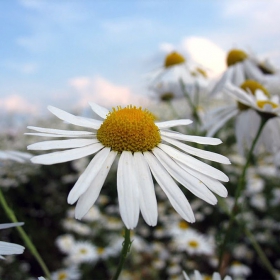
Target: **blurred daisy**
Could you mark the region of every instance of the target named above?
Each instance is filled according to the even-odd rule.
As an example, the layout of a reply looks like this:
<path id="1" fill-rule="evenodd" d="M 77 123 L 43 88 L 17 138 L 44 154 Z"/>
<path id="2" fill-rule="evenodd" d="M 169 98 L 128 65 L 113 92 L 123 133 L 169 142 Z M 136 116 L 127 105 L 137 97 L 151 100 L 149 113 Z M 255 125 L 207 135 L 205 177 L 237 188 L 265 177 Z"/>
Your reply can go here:
<path id="1" fill-rule="evenodd" d="M 52 273 L 51 276 L 51 280 L 76 280 L 80 279 L 81 275 L 81 274 L 77 268 L 76 266 L 68 268 L 62 269 L 61 269 Z"/>
<path id="2" fill-rule="evenodd" d="M 237 117 L 235 123 L 235 131 L 239 152 L 244 155 L 244 147 L 249 147 L 251 144 L 256 134 L 260 124 L 261 119 L 259 115 L 261 115 L 268 119 L 270 119 L 265 126 L 261 136 L 258 142 L 258 147 L 262 143 L 272 151 L 279 149 L 280 131 L 280 125 L 278 117 L 280 116 L 279 97 L 270 95 L 266 88 L 256 81 L 251 80 L 247 80 L 239 87 L 229 84 L 224 87 L 224 92 L 235 99 L 236 103 L 233 105 L 228 105 L 212 111 L 206 115 L 204 127 L 207 131 L 207 136 L 211 137 L 233 117 Z"/>
<path id="3" fill-rule="evenodd" d="M 76 265 L 81 263 L 88 262 L 94 262 L 98 259 L 98 255 L 96 247 L 91 244 L 90 242 L 82 241 L 77 241 L 72 248 L 71 252 L 70 250 L 69 259 L 70 263 L 76 264 Z"/>
<path id="4" fill-rule="evenodd" d="M 190 278 L 186 273 L 187 272 L 183 271 L 184 279 L 187 280 L 202 280 L 206 279 L 213 280 L 222 280 L 222 279 L 219 273 L 215 272 L 213 274 L 212 278 L 207 277 L 203 277 L 199 271 L 195 270 L 194 273 L 193 277 Z M 231 280 L 233 279 L 229 276 L 225 276 L 223 280 Z"/>
<path id="5" fill-rule="evenodd" d="M 180 53 L 176 51 L 173 51 L 166 54 L 163 65 L 156 71 L 151 75 L 152 77 L 153 85 L 161 81 L 165 80 L 176 82 L 178 82 L 181 78 L 184 83 L 188 84 L 198 80 L 203 81 L 207 80 L 207 74 L 205 70 L 201 67 L 197 65 L 190 61 L 187 61 L 185 57 Z"/>
<path id="6" fill-rule="evenodd" d="M 22 254 L 25 248 L 22 246 L 17 244 L 1 241 L 0 242 L 0 259 L 4 259 L 5 258 L 1 255 L 9 255 L 18 254 Z M 0 229 L 6 229 L 11 227 L 20 226 L 21 226 L 25 223 L 19 222 L 21 223 L 12 223 L 0 224 Z"/>
<path id="7" fill-rule="evenodd" d="M 73 235 L 69 234 L 65 234 L 58 237 L 57 238 L 55 242 L 58 247 L 60 250 L 62 252 L 66 254 L 70 253 L 75 243 L 75 240 Z"/>
<path id="8" fill-rule="evenodd" d="M 208 255 L 212 255 L 214 251 L 214 247 L 212 242 L 207 238 L 194 230 L 190 231 L 187 231 L 184 235 L 176 236 L 174 238 L 174 243 L 178 250 L 182 251 L 186 251 L 188 254 L 192 255 L 196 254 L 197 255 L 203 254 Z"/>
<path id="9" fill-rule="evenodd" d="M 229 268 L 229 273 L 235 277 L 245 277 L 250 275 L 251 273 L 251 268 L 237 261 L 236 261 L 232 263 L 232 264 Z"/>
<path id="10" fill-rule="evenodd" d="M 210 95 L 213 95 L 221 91 L 228 82 L 234 85 L 239 87 L 245 80 L 252 79 L 262 83 L 264 82 L 264 73 L 261 69 L 265 69 L 265 65 L 261 68 L 261 62 L 257 59 L 255 55 L 250 55 L 242 50 L 238 49 L 233 49 L 228 52 L 226 60 L 227 68 L 217 83 L 216 83 L 211 92 Z"/>
<path id="11" fill-rule="evenodd" d="M 127 228 L 132 229 L 137 226 L 140 210 L 146 223 L 152 226 L 157 225 L 157 205 L 152 174 L 167 196 L 175 210 L 187 221 L 194 223 L 195 219 L 190 205 L 184 194 L 175 182 L 173 178 L 198 197 L 211 204 L 217 204 L 217 199 L 211 191 L 223 197 L 227 197 L 227 190 L 220 182 L 229 180 L 225 174 L 207 164 L 200 161 L 188 154 L 225 164 L 230 164 L 229 160 L 222 155 L 192 147 L 181 142 L 186 141 L 202 144 L 214 145 L 221 144 L 221 139 L 186 135 L 170 130 L 171 127 L 191 124 L 191 120 L 185 119 L 162 122 L 155 122 L 155 116 L 147 110 L 131 106 L 114 108 L 110 111 L 102 107 L 92 103 L 90 108 L 104 120 L 91 119 L 75 116 L 57 108 L 49 106 L 49 110 L 60 119 L 72 124 L 88 128 L 88 131 L 71 131 L 28 126 L 28 128 L 39 132 L 26 134 L 51 137 L 65 137 L 74 139 L 46 141 L 33 144 L 28 146 L 28 150 L 40 150 L 67 149 L 63 151 L 57 151 L 52 153 L 36 156 L 30 160 L 34 163 L 47 165 L 70 161 L 97 153 L 91 161 L 70 192 L 68 198 L 68 203 L 73 204 L 78 200 L 75 211 L 75 218 L 80 219 L 87 213 L 98 197 L 105 180 L 114 161 L 119 153 L 117 176 L 117 187 L 120 213 L 123 221 Z"/>
<path id="12" fill-rule="evenodd" d="M 0 150 L 0 160 L 12 160 L 21 163 L 23 163 L 30 160 L 30 158 L 34 155 L 32 155 L 29 153 L 22 152 L 11 150 L 4 150 L 6 151 Z"/>

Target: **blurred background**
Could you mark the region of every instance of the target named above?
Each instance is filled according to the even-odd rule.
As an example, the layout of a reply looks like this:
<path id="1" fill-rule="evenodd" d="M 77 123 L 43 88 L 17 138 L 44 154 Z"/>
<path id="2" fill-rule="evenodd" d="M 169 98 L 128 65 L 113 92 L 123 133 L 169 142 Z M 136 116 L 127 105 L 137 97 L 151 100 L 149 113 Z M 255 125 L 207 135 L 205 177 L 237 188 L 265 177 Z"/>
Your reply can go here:
<path id="1" fill-rule="evenodd" d="M 0 110 L 1 114 L 23 117 L 41 116 L 47 113 L 46 106 L 50 104 L 68 110 L 87 107 L 90 100 L 105 106 L 123 105 L 131 102 L 135 104 L 146 102 L 149 97 L 146 80 L 147 74 L 162 66 L 166 53 L 172 50 L 176 50 L 183 54 L 187 60 L 192 60 L 207 68 L 209 77 L 217 77 L 225 68 L 226 53 L 232 48 L 239 48 L 256 53 L 260 58 L 268 57 L 278 66 L 280 62 L 280 20 L 278 13 L 280 6 L 279 1 L 245 1 L 241 0 L 227 1 L 119 1 L 29 0 L 0 1 L 0 33 L 1 37 L 0 58 Z"/>

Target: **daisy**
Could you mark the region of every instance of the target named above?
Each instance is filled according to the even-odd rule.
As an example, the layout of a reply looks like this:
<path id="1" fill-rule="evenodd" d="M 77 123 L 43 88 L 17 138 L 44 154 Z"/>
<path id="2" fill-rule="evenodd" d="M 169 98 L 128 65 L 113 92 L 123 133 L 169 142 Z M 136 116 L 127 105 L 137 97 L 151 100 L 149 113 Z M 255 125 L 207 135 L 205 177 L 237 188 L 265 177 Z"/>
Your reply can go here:
<path id="1" fill-rule="evenodd" d="M 220 182 L 229 180 L 225 174 L 209 165 L 198 160 L 191 155 L 226 164 L 230 164 L 229 160 L 224 156 L 211 152 L 194 148 L 181 142 L 186 141 L 202 144 L 216 145 L 221 143 L 221 139 L 186 135 L 170 130 L 171 127 L 191 124 L 191 120 L 186 119 L 161 122 L 155 122 L 155 116 L 147 110 L 131 106 L 114 108 L 110 111 L 92 102 L 91 107 L 103 120 L 91 119 L 75 116 L 52 106 L 47 107 L 52 113 L 62 120 L 72 124 L 88 128 L 88 131 L 71 131 L 29 126 L 28 128 L 38 132 L 26 134 L 51 137 L 73 138 L 72 139 L 47 141 L 36 143 L 28 146 L 28 150 L 40 150 L 67 149 L 63 151 L 58 151 L 34 157 L 30 160 L 34 163 L 47 165 L 70 161 L 90 155 L 96 154 L 71 190 L 68 197 L 68 203 L 73 204 L 78 200 L 75 211 L 75 218 L 80 219 L 87 213 L 98 197 L 105 180 L 114 161 L 119 156 L 117 174 L 117 188 L 120 212 L 123 222 L 129 230 L 137 226 L 140 210 L 147 224 L 153 226 L 157 225 L 157 205 L 152 174 L 167 196 L 175 210 L 187 221 L 194 223 L 195 219 L 191 207 L 182 190 L 178 187 L 173 178 L 198 197 L 211 204 L 217 204 L 217 199 L 211 191 L 223 197 L 227 197 L 227 190 Z"/>
<path id="2" fill-rule="evenodd" d="M 204 235 L 200 234 L 194 230 L 190 231 L 188 231 L 183 235 L 178 236 L 174 236 L 174 243 L 178 250 L 182 251 L 186 251 L 188 254 L 193 255 L 201 255 L 199 254 L 212 255 L 214 251 L 214 249 L 213 242 L 210 241 L 208 237 L 207 239 Z"/>
<path id="3" fill-rule="evenodd" d="M 164 65 L 157 70 L 153 75 L 153 83 L 156 83 L 165 79 L 170 80 L 168 81 L 178 82 L 178 80 L 182 79 L 184 83 L 188 84 L 192 84 L 196 81 L 200 81 L 202 84 L 207 78 L 207 74 L 205 70 L 201 67 L 197 65 L 194 65 L 191 61 L 187 61 L 185 57 L 180 53 L 176 51 L 173 51 L 166 54 L 163 64 Z"/>
<path id="4" fill-rule="evenodd" d="M 229 273 L 233 275 L 235 277 L 245 277 L 250 275 L 252 271 L 251 271 L 250 267 L 247 266 L 237 261 L 236 261 L 234 262 L 233 262 L 229 269 Z"/>
<path id="5" fill-rule="evenodd" d="M 22 254 L 25 248 L 22 246 L 17 244 L 6 242 L 0 241 L 0 259 L 4 259 L 5 258 L 1 255 L 9 255 L 18 254 Z M 4 229 L 12 227 L 19 226 L 23 225 L 25 223 L 19 222 L 21 223 L 12 223 L 0 224 L 0 229 Z"/>
<path id="6" fill-rule="evenodd" d="M 222 279 L 219 273 L 218 272 L 214 272 L 212 278 L 207 277 L 205 278 L 203 277 L 199 271 L 195 270 L 194 273 L 194 274 L 193 278 L 191 278 L 187 275 L 185 271 L 183 271 L 183 273 L 185 280 L 191 280 L 189 279 L 198 280 L 208 279 L 217 280 L 222 280 Z M 224 279 L 225 280 L 231 280 L 233 279 L 229 276 L 225 276 Z"/>
<path id="7" fill-rule="evenodd" d="M 215 85 L 211 91 L 209 95 L 213 95 L 221 91 L 224 87 L 226 83 L 230 83 L 236 86 L 240 86 L 245 80 L 250 79 L 256 80 L 263 84 L 265 79 L 265 75 L 260 66 L 261 62 L 253 55 L 248 54 L 242 50 L 238 49 L 233 49 L 228 52 L 226 60 L 227 68 L 219 80 Z"/>
<path id="8" fill-rule="evenodd" d="M 272 120 L 269 120 L 264 128 L 261 138 L 257 143 L 264 143 L 271 151 L 279 149 L 280 129 L 279 119 L 274 117 L 280 117 L 280 105 L 278 96 L 271 96 L 267 89 L 257 82 L 253 80 L 246 80 L 239 88 L 229 83 L 224 87 L 223 91 L 227 94 L 235 99 L 236 103 L 232 105 L 228 105 L 212 111 L 207 114 L 205 119 L 211 120 L 205 122 L 204 127 L 207 131 L 207 136 L 210 137 L 214 135 L 228 121 L 233 117 L 237 117 L 235 123 L 235 130 L 239 152 L 244 155 L 244 146 L 250 146 L 256 134 L 260 124 L 261 119 L 259 115 Z M 249 122 L 251 126 L 247 126 Z"/>
<path id="9" fill-rule="evenodd" d="M 73 246 L 70 252 L 69 253 L 69 259 L 70 263 L 78 265 L 77 264 L 88 262 L 95 262 L 98 258 L 97 248 L 90 243 L 91 242 L 81 241 L 77 241 Z"/>

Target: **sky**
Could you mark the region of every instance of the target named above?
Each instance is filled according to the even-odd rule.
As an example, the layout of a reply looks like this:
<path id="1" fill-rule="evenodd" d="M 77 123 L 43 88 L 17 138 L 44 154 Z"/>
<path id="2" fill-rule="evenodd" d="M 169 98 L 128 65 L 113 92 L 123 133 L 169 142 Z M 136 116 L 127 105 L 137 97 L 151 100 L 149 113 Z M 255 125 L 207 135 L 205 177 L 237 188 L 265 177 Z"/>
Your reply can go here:
<path id="1" fill-rule="evenodd" d="M 145 77 L 162 66 L 166 53 L 171 50 L 177 50 L 189 59 L 197 62 L 208 68 L 214 78 L 224 71 L 226 53 L 233 48 L 239 48 L 248 51 L 253 51 L 259 58 L 268 58 L 278 69 L 280 64 L 280 1 L 266 0 L 201 0 L 197 1 L 161 0 L 138 1 L 134 0 L 17 0 L 0 0 L 0 115 L 21 115 L 41 116 L 47 113 L 47 105 L 53 105 L 65 110 L 88 107 L 88 102 L 95 102 L 108 107 L 145 102 L 148 95 Z"/>

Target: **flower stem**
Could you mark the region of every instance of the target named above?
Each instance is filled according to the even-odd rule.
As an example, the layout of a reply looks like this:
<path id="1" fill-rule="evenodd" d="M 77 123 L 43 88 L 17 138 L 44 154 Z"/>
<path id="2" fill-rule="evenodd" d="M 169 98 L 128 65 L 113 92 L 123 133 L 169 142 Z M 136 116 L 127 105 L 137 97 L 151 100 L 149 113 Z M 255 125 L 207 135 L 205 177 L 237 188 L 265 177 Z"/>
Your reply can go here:
<path id="1" fill-rule="evenodd" d="M 230 218 L 229 222 L 223 242 L 221 245 L 221 249 L 219 255 L 219 270 L 221 270 L 222 266 L 222 262 L 224 253 L 230 234 L 235 218 L 238 213 L 238 200 L 243 189 L 245 184 L 245 177 L 247 169 L 251 160 L 252 155 L 257 142 L 261 134 L 263 128 L 267 120 L 266 118 L 261 117 L 261 122 L 255 138 L 248 153 L 246 162 L 243 168 L 242 173 L 239 179 L 237 187 L 235 194 L 234 204 L 232 208 L 232 210 L 230 214 Z"/>
<path id="2" fill-rule="evenodd" d="M 17 226 L 19 227 L 16 227 L 21 237 L 24 241 L 27 248 L 28 248 L 35 258 L 44 272 L 45 276 L 49 279 L 51 279 L 51 276 L 49 271 L 43 260 L 31 240 L 23 229 L 24 228 Z M 5 212 L 9 218 L 12 222 L 17 223 L 18 221 L 13 211 L 8 205 L 6 200 L 2 192 L 1 187 L 0 189 L 0 202 Z"/>
<path id="3" fill-rule="evenodd" d="M 249 229 L 245 228 L 245 233 L 249 239 L 256 252 L 257 252 L 259 256 L 262 261 L 262 263 L 266 268 L 268 272 L 269 272 L 272 277 L 272 279 L 276 280 L 278 279 L 274 272 L 274 271 L 273 267 L 263 251 L 257 241 L 254 236 Z"/>
<path id="4" fill-rule="evenodd" d="M 130 230 L 126 228 L 125 227 L 125 232 L 123 245 L 122 249 L 121 256 L 118 266 L 117 270 L 112 280 L 116 280 L 118 279 L 123 268 L 124 263 L 131 246 L 132 243 L 130 239 Z"/>

